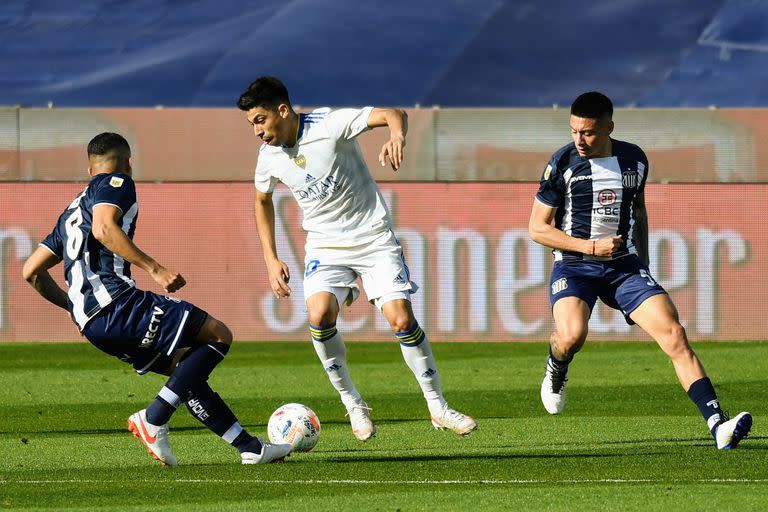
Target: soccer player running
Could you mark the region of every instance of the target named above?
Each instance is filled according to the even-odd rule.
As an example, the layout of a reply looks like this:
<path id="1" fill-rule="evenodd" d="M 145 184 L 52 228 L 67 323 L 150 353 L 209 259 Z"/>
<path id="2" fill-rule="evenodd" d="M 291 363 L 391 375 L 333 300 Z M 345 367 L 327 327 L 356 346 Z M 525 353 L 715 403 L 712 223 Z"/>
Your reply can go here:
<path id="1" fill-rule="evenodd" d="M 164 466 L 177 464 L 168 439 L 168 421 L 182 401 L 195 418 L 238 450 L 243 464 L 262 464 L 282 459 L 290 453 L 291 445 L 267 443 L 247 433 L 227 405 L 207 382 L 210 374 L 226 355 L 232 342 L 232 334 L 226 325 L 190 303 L 175 298 L 137 289 L 131 277 L 131 265 L 135 265 L 148 273 L 159 286 L 169 293 L 175 292 L 186 284 L 185 279 L 178 273 L 164 267 L 137 247 L 132 241 L 138 217 L 138 205 L 130 160 L 131 152 L 128 142 L 117 133 L 101 133 L 92 139 L 87 148 L 90 182 L 62 213 L 53 229 L 23 265 L 23 276 L 41 296 L 68 312 L 82 334 L 97 348 L 132 365 L 140 375 L 152 372 L 171 376 L 151 404 L 128 417 L 128 428 Z M 68 293 L 58 286 L 49 273 L 49 269 L 63 261 Z"/>
<path id="2" fill-rule="evenodd" d="M 406 114 L 403 110 L 372 108 L 331 110 L 323 107 L 310 113 L 296 113 L 291 105 L 286 87 L 278 78 L 265 76 L 253 81 L 237 102 L 262 144 L 255 173 L 255 216 L 272 291 L 280 299 L 291 295 L 289 267 L 278 257 L 275 240 L 275 215 L 272 195 L 277 182 L 281 181 L 289 188 L 303 211 L 303 227 L 307 232 L 305 251 L 304 291 L 314 349 L 348 412 L 354 436 L 364 442 L 376 434 L 376 428 L 370 419 L 370 410 L 353 383 L 347 366 L 346 349 L 336 325 L 341 304 L 349 305 L 360 295 L 356 279 L 360 277 L 368 299 L 383 313 L 399 342 L 403 358 L 421 387 L 435 428 L 451 430 L 464 436 L 478 427 L 473 419 L 449 407 L 442 393 L 439 373 L 426 335 L 414 317 L 409 296 L 418 289 L 411 281 L 401 247 L 393 232 L 390 214 L 382 196 L 367 167 L 356 139 L 363 132 L 376 127 L 388 126 L 391 134 L 378 156 L 381 166 L 388 160 L 393 170 L 397 170 L 402 162 L 407 128 Z"/>
<path id="3" fill-rule="evenodd" d="M 666 291 L 654 280 L 649 271 L 647 214 L 644 199 L 644 189 L 649 170 L 646 155 L 638 146 L 611 138 L 613 106 L 609 98 L 598 92 L 587 92 L 576 98 L 571 107 L 570 126 L 573 142 L 556 151 L 544 171 L 530 216 L 529 231 L 534 241 L 552 248 L 555 260 L 550 281 L 550 301 L 555 324 L 541 390 L 542 403 L 549 414 L 558 414 L 564 409 L 568 367 L 574 356 L 585 344 L 591 312 L 598 296 L 608 306 L 622 311 L 629 324 L 637 324 L 651 336 L 671 360 L 679 381 L 706 421 L 719 449 L 733 449 L 752 427 L 752 416 L 747 412 L 742 412 L 729 421 L 721 409 L 714 388 L 701 363 L 689 344 L 685 330 L 680 324 L 677 310 Z"/>

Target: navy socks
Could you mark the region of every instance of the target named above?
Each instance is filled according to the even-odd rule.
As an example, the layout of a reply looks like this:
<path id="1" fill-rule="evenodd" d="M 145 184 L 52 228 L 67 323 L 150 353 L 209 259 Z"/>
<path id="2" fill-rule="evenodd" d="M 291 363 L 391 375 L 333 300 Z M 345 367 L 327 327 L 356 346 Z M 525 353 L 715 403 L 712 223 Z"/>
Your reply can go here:
<path id="1" fill-rule="evenodd" d="M 168 422 L 181 401 L 181 397 L 186 398 L 191 390 L 200 382 L 206 382 L 212 371 L 223 359 L 229 349 L 229 345 L 217 341 L 191 348 L 174 370 L 166 384 L 156 398 L 154 402 L 147 407 L 147 421 L 154 425 L 162 425 Z"/>
<path id="2" fill-rule="evenodd" d="M 690 387 L 687 392 L 691 400 L 695 403 L 706 422 L 710 431 L 725 419 L 719 404 L 713 385 L 707 376 L 694 382 Z"/>

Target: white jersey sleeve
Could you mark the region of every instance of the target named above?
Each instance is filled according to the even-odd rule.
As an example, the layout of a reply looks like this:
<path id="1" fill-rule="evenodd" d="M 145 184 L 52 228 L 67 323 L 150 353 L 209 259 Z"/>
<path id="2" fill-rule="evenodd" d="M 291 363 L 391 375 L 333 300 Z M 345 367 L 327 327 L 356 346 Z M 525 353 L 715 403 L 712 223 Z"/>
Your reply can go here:
<path id="1" fill-rule="evenodd" d="M 361 109 L 357 109 L 347 108 L 329 111 L 326 116 L 325 120 L 329 135 L 338 139 L 350 140 L 370 129 L 368 125 L 368 119 L 374 107 L 369 106 Z"/>
<path id="2" fill-rule="evenodd" d="M 255 188 L 261 192 L 266 193 L 272 193 L 279 179 L 273 175 L 267 163 L 267 159 L 258 158 L 254 179 Z"/>

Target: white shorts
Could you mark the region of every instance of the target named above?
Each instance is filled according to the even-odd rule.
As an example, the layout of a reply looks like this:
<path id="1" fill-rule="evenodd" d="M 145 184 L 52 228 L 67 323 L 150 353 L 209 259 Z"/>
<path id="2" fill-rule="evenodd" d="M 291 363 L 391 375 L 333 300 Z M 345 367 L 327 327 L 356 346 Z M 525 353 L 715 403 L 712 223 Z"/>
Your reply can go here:
<path id="1" fill-rule="evenodd" d="M 306 250 L 304 280 L 303 284 L 305 301 L 314 294 L 323 291 L 335 294 L 340 307 L 345 304 L 350 305 L 358 298 L 360 292 L 356 280 L 360 278 L 369 301 L 373 303 L 380 309 L 383 304 L 391 300 L 402 298 L 409 300 L 411 293 L 418 291 L 418 286 L 410 280 L 409 270 L 403 258 L 402 248 L 392 231 L 388 231 L 371 243 L 360 246 L 340 248 L 330 248 L 326 247 L 314 248 L 308 246 Z"/>

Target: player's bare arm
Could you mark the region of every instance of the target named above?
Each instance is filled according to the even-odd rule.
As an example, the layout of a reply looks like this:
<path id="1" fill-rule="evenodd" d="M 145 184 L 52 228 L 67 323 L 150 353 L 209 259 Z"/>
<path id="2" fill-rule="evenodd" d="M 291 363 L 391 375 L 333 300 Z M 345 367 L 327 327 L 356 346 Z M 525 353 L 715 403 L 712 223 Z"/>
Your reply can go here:
<path id="1" fill-rule="evenodd" d="M 167 292 L 172 293 L 184 286 L 186 282 L 180 274 L 164 267 L 152 258 L 139 249 L 120 227 L 119 221 L 122 216 L 122 211 L 114 205 L 106 204 L 98 204 L 93 209 L 92 235 L 109 250 L 121 257 L 125 260 L 149 273 L 153 280 Z"/>
<path id="2" fill-rule="evenodd" d="M 23 267 L 23 277 L 41 296 L 58 307 L 67 310 L 68 308 L 67 294 L 56 282 L 51 276 L 48 270 L 60 262 L 59 258 L 46 248 L 42 246 L 39 246 L 26 261 Z"/>
<path id="3" fill-rule="evenodd" d="M 404 148 L 406 144 L 405 138 L 407 133 L 407 113 L 401 109 L 388 109 L 374 108 L 369 116 L 367 123 L 369 127 L 374 128 L 384 126 L 388 126 L 390 130 L 390 139 L 383 145 L 379 155 L 379 161 L 382 166 L 386 165 L 387 158 L 393 170 L 398 170 L 404 157 Z"/>
<path id="4" fill-rule="evenodd" d="M 534 201 L 529 222 L 529 234 L 534 241 L 551 248 L 571 252 L 578 252 L 589 255 L 600 256 L 610 256 L 624 244 L 623 239 L 619 236 L 606 237 L 592 241 L 570 236 L 563 231 L 554 227 L 553 223 L 557 209 L 546 205 L 535 199 Z"/>
<path id="5" fill-rule="evenodd" d="M 647 266 L 649 265 L 648 236 L 648 218 L 644 198 L 644 191 L 636 196 L 634 203 L 634 211 L 635 223 L 633 229 L 633 241 L 639 257 L 643 263 Z"/>
<path id="6" fill-rule="evenodd" d="M 287 264 L 278 258 L 275 240 L 275 214 L 272 193 L 267 193 L 257 190 L 254 205 L 254 212 L 257 228 L 267 269 L 270 285 L 277 299 L 291 296 L 291 289 L 288 283 L 290 279 L 290 273 Z"/>

